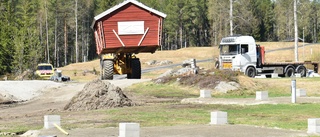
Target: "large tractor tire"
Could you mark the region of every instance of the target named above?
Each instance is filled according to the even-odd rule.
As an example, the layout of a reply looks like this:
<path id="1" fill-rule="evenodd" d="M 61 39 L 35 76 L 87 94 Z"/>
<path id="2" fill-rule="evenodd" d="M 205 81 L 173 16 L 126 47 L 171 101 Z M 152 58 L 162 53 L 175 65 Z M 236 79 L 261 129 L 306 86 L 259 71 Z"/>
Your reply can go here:
<path id="1" fill-rule="evenodd" d="M 246 75 L 249 77 L 254 78 L 256 75 L 256 71 L 254 67 L 248 67 L 245 72 L 245 76 Z"/>
<path id="2" fill-rule="evenodd" d="M 293 67 L 288 67 L 285 72 L 285 77 L 290 77 L 294 75 L 295 71 Z"/>
<path id="3" fill-rule="evenodd" d="M 103 67 L 102 80 L 112 80 L 113 78 L 114 69 L 113 71 L 114 68 L 113 65 L 113 61 L 111 60 L 104 60 L 103 63 Z"/>
<path id="4" fill-rule="evenodd" d="M 300 65 L 296 68 L 296 72 L 300 74 L 302 78 L 303 77 L 306 77 L 307 71 L 306 67 L 302 65 Z"/>
<path id="5" fill-rule="evenodd" d="M 129 79 L 141 79 L 141 64 L 139 59 L 137 57 L 136 59 L 132 59 L 131 62 L 132 73 L 127 75 Z"/>

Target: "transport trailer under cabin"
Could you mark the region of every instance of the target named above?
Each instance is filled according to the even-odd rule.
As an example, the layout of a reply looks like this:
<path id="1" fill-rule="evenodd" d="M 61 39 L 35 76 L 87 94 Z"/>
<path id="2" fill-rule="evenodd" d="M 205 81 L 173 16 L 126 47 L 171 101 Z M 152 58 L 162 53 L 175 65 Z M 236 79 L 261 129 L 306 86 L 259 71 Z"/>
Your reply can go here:
<path id="1" fill-rule="evenodd" d="M 96 51 L 100 58 L 101 73 L 101 79 L 113 79 L 113 74 L 127 74 L 127 78 L 132 79 L 141 79 L 141 64 L 139 58 L 137 58 L 135 54 L 142 53 L 154 53 L 161 45 L 163 21 L 166 16 L 167 15 L 149 7 L 135 0 L 126 0 L 96 16 L 95 16 L 91 26 L 94 30 L 94 34 L 96 45 Z"/>

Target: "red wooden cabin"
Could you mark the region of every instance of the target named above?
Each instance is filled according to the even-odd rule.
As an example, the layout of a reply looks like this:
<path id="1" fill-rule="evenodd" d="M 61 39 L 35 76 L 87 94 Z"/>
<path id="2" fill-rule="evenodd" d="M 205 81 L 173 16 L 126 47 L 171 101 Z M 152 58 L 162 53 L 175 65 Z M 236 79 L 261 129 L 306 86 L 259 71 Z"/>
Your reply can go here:
<path id="1" fill-rule="evenodd" d="M 135 0 L 127 0 L 111 8 L 96 16 L 93 21 L 91 26 L 94 30 L 94 33 L 98 55 L 108 53 L 130 53 L 149 52 L 154 53 L 161 44 L 162 29 L 163 25 L 163 20 L 167 15 L 149 7 Z"/>

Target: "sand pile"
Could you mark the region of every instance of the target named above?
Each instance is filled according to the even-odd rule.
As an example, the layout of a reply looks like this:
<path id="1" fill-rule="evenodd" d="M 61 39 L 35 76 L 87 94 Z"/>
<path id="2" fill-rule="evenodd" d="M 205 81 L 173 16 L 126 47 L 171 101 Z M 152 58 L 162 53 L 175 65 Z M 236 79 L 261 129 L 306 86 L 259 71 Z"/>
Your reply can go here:
<path id="1" fill-rule="evenodd" d="M 106 81 L 102 81 L 98 79 L 97 79 L 90 82 L 85 85 L 82 91 L 72 98 L 70 102 L 66 105 L 64 109 L 67 110 L 90 110 L 108 108 L 121 107 L 128 106 L 132 106 L 135 104 L 122 92 L 121 88 L 118 87 Z"/>

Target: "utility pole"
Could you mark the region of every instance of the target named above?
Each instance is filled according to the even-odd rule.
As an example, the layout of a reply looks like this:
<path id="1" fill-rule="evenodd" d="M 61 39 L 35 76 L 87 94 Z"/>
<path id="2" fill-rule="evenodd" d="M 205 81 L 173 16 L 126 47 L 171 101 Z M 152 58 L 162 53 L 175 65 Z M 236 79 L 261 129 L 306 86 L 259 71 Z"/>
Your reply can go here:
<path id="1" fill-rule="evenodd" d="M 233 3 L 232 5 L 233 1 L 234 0 L 230 0 L 230 14 L 229 12 L 230 19 L 229 17 L 230 23 L 230 34 L 232 37 L 233 33 Z"/>
<path id="2" fill-rule="evenodd" d="M 78 6 L 78 0 L 75 0 L 75 16 L 76 30 L 75 46 L 76 50 L 76 63 L 78 63 L 79 54 L 78 43 L 78 25 L 77 18 L 78 20 L 77 13 L 78 8 L 77 10 Z"/>
<path id="3" fill-rule="evenodd" d="M 47 63 L 50 63 L 50 59 L 49 48 L 49 39 L 48 32 L 49 34 L 48 29 L 48 16 L 47 9 L 48 11 L 47 6 L 47 1 L 45 1 L 45 7 L 46 21 L 46 43 L 47 57 Z"/>
<path id="4" fill-rule="evenodd" d="M 305 50 L 304 47 L 305 43 L 304 32 L 304 26 L 303 28 L 303 58 L 305 61 L 305 52 L 304 54 Z"/>
<path id="5" fill-rule="evenodd" d="M 298 62 L 298 30 L 297 15 L 297 0 L 294 0 L 294 22 L 295 36 L 295 49 L 294 47 L 295 51 L 294 49 L 295 55 L 295 62 Z"/>

